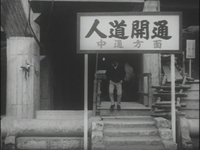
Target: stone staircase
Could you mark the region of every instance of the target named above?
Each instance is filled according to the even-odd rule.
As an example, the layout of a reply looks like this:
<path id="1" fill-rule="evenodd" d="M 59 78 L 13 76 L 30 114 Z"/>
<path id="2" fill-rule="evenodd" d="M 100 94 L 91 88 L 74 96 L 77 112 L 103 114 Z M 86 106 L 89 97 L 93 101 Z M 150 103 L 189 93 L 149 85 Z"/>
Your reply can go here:
<path id="1" fill-rule="evenodd" d="M 143 105 L 139 103 L 135 102 L 121 102 L 121 109 L 119 112 L 116 108 L 116 105 L 115 108 L 113 111 L 110 111 L 110 102 L 104 101 L 102 103 L 101 101 L 101 106 L 97 107 L 97 110 L 100 116 L 150 116 L 150 112 L 151 108 L 150 107 L 146 107 Z"/>
<path id="2" fill-rule="evenodd" d="M 148 150 L 166 150 L 170 148 L 170 150 L 176 150 L 176 144 L 173 142 L 170 128 L 170 124 L 171 123 L 167 122 L 167 126 L 159 125 L 158 121 L 153 118 L 149 116 L 104 116 L 106 117 L 102 117 L 102 120 L 98 122 L 93 122 L 92 129 L 92 150 Z M 161 122 L 165 121 L 168 121 L 163 118 L 161 118 Z"/>

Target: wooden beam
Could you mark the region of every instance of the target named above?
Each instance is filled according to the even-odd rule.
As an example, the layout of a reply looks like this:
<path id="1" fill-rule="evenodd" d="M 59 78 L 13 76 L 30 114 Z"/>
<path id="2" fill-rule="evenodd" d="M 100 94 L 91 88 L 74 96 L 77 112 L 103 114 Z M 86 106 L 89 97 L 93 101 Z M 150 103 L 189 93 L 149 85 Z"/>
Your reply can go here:
<path id="1" fill-rule="evenodd" d="M 145 0 L 54 0 L 54 2 L 133 2 L 136 3 L 134 2 L 139 3 L 144 3 Z M 30 1 L 36 2 L 37 1 L 42 2 L 53 1 L 51 0 L 32 0 Z"/>

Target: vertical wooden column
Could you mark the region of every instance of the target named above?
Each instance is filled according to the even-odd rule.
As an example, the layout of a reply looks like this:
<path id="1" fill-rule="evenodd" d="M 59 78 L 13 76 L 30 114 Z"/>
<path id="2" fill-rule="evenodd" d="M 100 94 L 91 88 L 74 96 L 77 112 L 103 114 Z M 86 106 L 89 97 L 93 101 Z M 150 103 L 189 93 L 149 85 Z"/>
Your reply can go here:
<path id="1" fill-rule="evenodd" d="M 161 71 L 161 55 L 159 54 L 143 54 L 143 73 L 151 73 L 152 81 L 152 85 L 159 85 L 160 81 Z M 143 12 L 156 12 L 160 11 L 160 1 L 158 0 L 148 0 L 144 2 L 144 5 Z M 144 92 L 148 92 L 148 82 L 146 78 L 144 81 Z M 144 97 L 144 103 L 148 103 L 146 97 Z"/>
<path id="2" fill-rule="evenodd" d="M 40 90 L 39 86 L 40 82 L 40 60 L 39 47 L 34 38 L 30 37 L 9 37 L 7 40 L 7 96 L 6 115 L 15 117 L 19 119 L 33 119 L 35 116 L 35 111 L 40 108 L 39 107 L 39 96 Z M 29 71 L 27 71 L 28 65 L 30 66 Z"/>

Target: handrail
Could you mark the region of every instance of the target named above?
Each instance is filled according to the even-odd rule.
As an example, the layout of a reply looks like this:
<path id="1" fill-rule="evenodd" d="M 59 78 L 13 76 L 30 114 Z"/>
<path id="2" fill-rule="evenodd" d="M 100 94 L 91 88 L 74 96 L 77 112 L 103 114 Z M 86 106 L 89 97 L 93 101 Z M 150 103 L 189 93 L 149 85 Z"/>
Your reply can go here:
<path id="1" fill-rule="evenodd" d="M 101 94 L 101 89 L 100 91 L 101 85 L 102 80 L 106 77 L 105 76 L 103 71 L 105 70 L 98 70 L 95 74 L 94 84 L 93 91 L 93 113 L 92 111 L 93 116 L 97 116 L 98 115 L 98 111 L 97 107 L 99 106 L 101 102 L 100 98 Z"/>
<path id="2" fill-rule="evenodd" d="M 139 91 L 140 89 L 139 94 L 141 94 L 143 96 L 147 96 L 148 98 L 148 102 L 147 106 L 150 107 L 152 106 L 152 91 L 151 93 L 152 82 L 151 73 L 143 73 L 140 77 L 140 81 L 139 79 L 140 83 L 139 84 L 140 88 Z M 144 85 L 144 77 L 147 77 L 147 83 L 148 89 L 147 93 L 143 91 L 144 89 L 145 88 L 141 85 Z"/>

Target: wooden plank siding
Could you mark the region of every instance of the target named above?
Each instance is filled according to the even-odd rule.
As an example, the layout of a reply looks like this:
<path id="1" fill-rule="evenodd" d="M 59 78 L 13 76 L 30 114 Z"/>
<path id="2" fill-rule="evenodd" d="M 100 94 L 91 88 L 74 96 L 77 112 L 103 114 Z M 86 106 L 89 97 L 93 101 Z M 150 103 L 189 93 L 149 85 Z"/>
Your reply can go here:
<path id="1" fill-rule="evenodd" d="M 26 37 L 32 37 L 31 31 L 29 27 L 28 26 L 28 18 L 27 18 L 25 13 L 24 10 L 21 0 L 2 0 L 1 3 L 1 24 L 5 32 L 7 37 L 13 36 Z"/>

